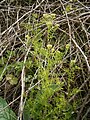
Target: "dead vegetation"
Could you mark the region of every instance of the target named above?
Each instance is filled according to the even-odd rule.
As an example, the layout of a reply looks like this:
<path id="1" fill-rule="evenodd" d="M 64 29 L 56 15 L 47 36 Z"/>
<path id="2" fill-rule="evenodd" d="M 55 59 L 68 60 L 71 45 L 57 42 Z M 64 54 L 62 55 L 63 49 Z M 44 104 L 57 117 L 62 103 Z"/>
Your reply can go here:
<path id="1" fill-rule="evenodd" d="M 79 99 L 82 104 L 79 105 L 77 109 L 77 115 L 76 120 L 89 120 L 90 118 L 90 4 L 89 0 L 83 0 L 85 1 L 81 2 L 78 0 L 56 0 L 58 1 L 52 0 L 53 1 L 45 0 L 38 0 L 29 2 L 29 0 L 20 1 L 12 0 L 11 1 L 7 0 L 2 0 L 0 3 L 0 96 L 4 98 L 8 103 L 8 104 L 13 110 L 17 115 L 19 120 L 19 118 L 22 119 L 23 110 L 25 103 L 25 96 L 29 95 L 27 94 L 34 86 L 38 85 L 39 81 L 32 86 L 28 87 L 25 82 L 26 74 L 26 69 L 24 65 L 22 66 L 21 60 L 25 63 L 28 58 L 29 52 L 31 48 L 31 47 L 27 48 L 25 45 L 24 40 L 28 32 L 23 26 L 23 24 L 29 23 L 29 18 L 30 20 L 33 13 L 38 14 L 39 17 L 36 19 L 39 21 L 43 15 L 43 14 L 47 13 L 52 14 L 52 13 L 56 14 L 56 17 L 54 21 L 54 24 L 59 24 L 59 27 L 57 31 L 56 37 L 57 41 L 54 43 L 57 50 L 58 45 L 62 52 L 66 45 L 66 44 L 70 43 L 70 49 L 68 53 L 64 56 L 63 60 L 68 59 L 67 62 L 73 59 L 73 57 L 76 61 L 76 64 L 81 68 L 80 72 L 76 72 L 75 75 L 75 82 L 72 86 L 77 88 L 82 92 L 74 94 L 69 100 L 69 102 L 75 101 Z M 18 84 L 10 84 L 6 79 L 6 75 L 13 73 L 13 78 L 18 76 Z M 65 80 L 67 76 L 62 75 L 64 76 L 60 76 L 61 79 Z M 12 64 L 16 62 L 21 63 L 19 64 L 14 65 Z M 64 63 L 64 67 L 68 66 L 68 63 Z M 59 69 L 59 67 L 58 69 L 59 63 L 57 66 L 57 70 Z M 33 20 L 33 25 L 35 24 Z M 17 75 L 16 73 L 17 70 Z"/>

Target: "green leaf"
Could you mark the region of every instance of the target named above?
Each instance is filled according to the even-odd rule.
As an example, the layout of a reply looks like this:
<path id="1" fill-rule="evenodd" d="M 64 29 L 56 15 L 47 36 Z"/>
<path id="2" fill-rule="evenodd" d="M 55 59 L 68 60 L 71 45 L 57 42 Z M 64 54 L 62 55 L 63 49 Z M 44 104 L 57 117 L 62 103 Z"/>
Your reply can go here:
<path id="1" fill-rule="evenodd" d="M 77 60 L 71 60 L 70 62 L 70 66 L 73 67 L 75 65 L 76 61 Z"/>
<path id="2" fill-rule="evenodd" d="M 12 74 L 7 74 L 6 76 L 6 80 L 12 85 L 13 85 L 17 84 L 18 80 L 19 79 Z"/>
<path id="3" fill-rule="evenodd" d="M 9 107 L 6 107 L 7 105 L 6 101 L 2 97 L 0 97 L 0 120 L 16 120 L 16 116 L 15 113 Z M 6 108 L 5 107 L 6 107 Z M 4 108 L 5 108 L 5 109 Z"/>
<path id="4" fill-rule="evenodd" d="M 72 10 L 72 5 L 70 4 L 66 6 L 66 12 L 68 12 Z"/>
<path id="5" fill-rule="evenodd" d="M 52 84 L 54 83 L 50 84 L 50 86 L 49 87 L 55 91 L 59 89 L 59 85 L 57 84 Z"/>

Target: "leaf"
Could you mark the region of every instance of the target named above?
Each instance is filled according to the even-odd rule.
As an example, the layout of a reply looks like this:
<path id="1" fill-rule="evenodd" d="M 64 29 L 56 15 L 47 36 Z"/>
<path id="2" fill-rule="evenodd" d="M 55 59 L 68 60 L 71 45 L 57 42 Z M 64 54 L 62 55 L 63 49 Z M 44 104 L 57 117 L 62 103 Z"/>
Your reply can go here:
<path id="1" fill-rule="evenodd" d="M 63 54 L 63 53 L 58 50 L 55 52 L 55 59 L 57 62 L 61 60 L 62 60 Z"/>
<path id="2" fill-rule="evenodd" d="M 54 84 L 52 83 L 49 87 L 53 89 L 55 91 L 59 89 L 59 85 L 58 84 Z"/>
<path id="3" fill-rule="evenodd" d="M 70 66 L 73 67 L 75 65 L 76 61 L 77 60 L 71 60 L 70 62 Z"/>
<path id="4" fill-rule="evenodd" d="M 72 5 L 70 4 L 66 6 L 66 11 L 68 12 L 72 10 Z"/>
<path id="5" fill-rule="evenodd" d="M 66 44 L 66 50 L 67 52 L 70 48 L 70 43 Z"/>
<path id="6" fill-rule="evenodd" d="M 13 85 L 17 84 L 18 80 L 19 79 L 12 74 L 7 74 L 6 76 L 6 80 L 12 85 Z"/>
<path id="7" fill-rule="evenodd" d="M 0 120 L 16 120 L 16 116 L 15 113 L 9 107 L 6 107 L 7 105 L 6 101 L 2 97 L 0 97 Z M 5 107 L 6 107 L 6 108 Z M 4 108 L 5 108 L 5 109 Z"/>

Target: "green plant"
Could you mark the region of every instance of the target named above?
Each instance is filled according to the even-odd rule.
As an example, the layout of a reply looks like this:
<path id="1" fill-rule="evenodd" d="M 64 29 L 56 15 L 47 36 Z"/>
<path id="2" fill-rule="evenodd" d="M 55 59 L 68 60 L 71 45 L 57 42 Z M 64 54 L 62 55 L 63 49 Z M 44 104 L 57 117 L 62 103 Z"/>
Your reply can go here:
<path id="1" fill-rule="evenodd" d="M 69 67 L 65 66 L 63 62 L 63 59 L 64 55 L 68 52 L 70 48 L 70 44 L 69 43 L 65 46 L 65 50 L 62 52 L 52 44 L 52 42 L 55 37 L 55 33 L 58 29 L 59 25 L 58 24 L 54 24 L 55 14 L 43 14 L 43 17 L 42 17 L 40 22 L 39 23 L 34 19 L 35 20 L 34 25 L 36 27 L 36 31 L 29 29 L 29 26 L 32 28 L 32 25 L 30 25 L 25 27 L 29 30 L 29 33 L 30 34 L 25 36 L 26 40 L 25 42 L 27 47 L 29 47 L 31 43 L 32 45 L 31 51 L 30 53 L 28 57 L 29 57 L 29 59 L 32 63 L 28 69 L 28 73 L 26 77 L 31 76 L 33 77 L 29 77 L 28 81 L 32 81 L 31 83 L 33 83 L 30 85 L 33 85 L 40 80 L 41 80 L 40 84 L 31 90 L 26 103 L 24 111 L 24 119 L 30 120 L 28 119 L 39 120 L 49 120 L 53 119 L 58 120 L 58 119 L 63 120 L 70 120 L 75 119 L 75 112 L 77 104 L 75 102 L 71 104 L 68 102 L 71 96 L 72 96 L 78 92 L 78 88 L 73 88 L 71 87 L 73 83 L 75 75 L 75 72 L 80 69 L 79 68 L 76 64 L 75 66 L 75 60 L 71 60 L 68 64 Z M 65 81 L 62 81 L 60 77 L 61 76 L 64 74 L 66 74 L 67 77 Z M 42 27 L 38 26 L 43 24 L 45 24 L 46 29 L 43 32 Z M 44 41 L 43 37 L 43 33 L 47 33 L 46 37 L 47 41 Z M 39 71 L 36 74 L 35 80 L 33 82 L 32 80 L 34 75 L 37 70 Z M 34 73 L 31 75 L 29 71 L 33 71 L 34 69 Z M 57 67 L 61 65 L 61 69 Z M 54 44 L 58 44 L 56 42 L 56 40 Z M 29 36 L 32 35 L 33 35 L 33 37 Z M 33 19 L 33 14 L 32 17 Z M 65 90 L 66 88 L 66 92 Z"/>
<path id="2" fill-rule="evenodd" d="M 9 106 L 8 108 L 8 105 L 5 100 L 1 97 L 0 98 L 0 120 L 17 120 L 17 118 L 15 114 L 10 108 Z M 5 109 L 5 107 L 6 107 L 6 108 Z"/>
<path id="3" fill-rule="evenodd" d="M 66 1 L 62 0 L 17 0 L 1 0 L 0 3 L 1 12 L 0 13 L 0 93 L 1 97 L 6 99 L 8 102 L 7 106 L 11 105 L 11 107 L 18 117 L 22 117 L 23 113 L 23 120 L 38 119 L 44 119 L 49 120 L 54 119 L 54 120 L 58 119 L 62 120 L 89 119 L 89 100 L 90 78 L 89 72 L 90 70 L 90 58 L 89 60 L 90 52 L 90 44 L 89 37 L 90 29 L 89 4 L 88 0 L 84 1 L 78 0 L 70 0 Z M 22 110 L 25 104 L 24 112 L 19 113 L 24 110 Z M 0 119 L 2 119 L 2 116 L 0 116 Z M 21 96 L 21 100 L 19 99 Z"/>

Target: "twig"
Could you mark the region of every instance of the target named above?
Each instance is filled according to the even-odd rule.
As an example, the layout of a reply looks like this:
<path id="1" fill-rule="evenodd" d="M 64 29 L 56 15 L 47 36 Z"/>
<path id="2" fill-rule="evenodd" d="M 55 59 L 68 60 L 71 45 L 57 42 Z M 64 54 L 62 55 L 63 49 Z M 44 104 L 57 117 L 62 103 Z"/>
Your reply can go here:
<path id="1" fill-rule="evenodd" d="M 73 38 L 71 35 L 71 28 L 68 16 L 67 17 L 67 13 L 63 4 L 61 0 L 60 1 L 61 3 L 65 12 L 68 24 L 69 30 L 70 44 L 72 39 L 73 42 L 82 54 L 86 62 L 89 73 L 90 72 L 90 68 L 89 63 L 86 56 L 82 50 L 77 43 Z"/>
<path id="2" fill-rule="evenodd" d="M 13 29 L 11 28 L 15 25 L 27 15 L 29 14 L 38 8 L 44 1 L 45 0 L 41 0 L 43 1 L 33 9 L 32 10 L 25 13 L 24 15 L 11 25 L 11 26 L 1 33 L 1 35 L 4 35 L 8 30 Z"/>
<path id="3" fill-rule="evenodd" d="M 72 37 L 72 40 L 76 46 L 82 54 L 86 62 L 89 73 L 90 72 L 90 68 L 89 63 L 86 56 L 82 50 L 74 39 Z"/>
<path id="4" fill-rule="evenodd" d="M 2 0 L 0 3 L 0 5 L 4 2 L 7 0 Z"/>
<path id="5" fill-rule="evenodd" d="M 22 90 L 21 91 L 21 95 L 20 108 L 20 120 L 22 120 L 22 117 L 24 106 L 23 102 L 24 96 L 23 96 L 25 92 L 25 65 L 28 54 L 31 48 L 31 46 L 29 47 L 24 59 L 24 62 L 21 75 L 21 84 Z"/>
<path id="6" fill-rule="evenodd" d="M 78 90 L 78 92 L 72 96 L 69 100 L 69 102 L 70 102 L 75 99 L 76 96 L 85 85 L 90 79 L 90 76 L 88 79 L 87 77 L 87 81 L 86 79 L 83 84 L 82 84 Z"/>
<path id="7" fill-rule="evenodd" d="M 79 112 L 77 116 L 76 120 L 80 120 L 80 116 L 85 106 L 85 102 L 86 103 L 88 98 L 90 94 L 90 89 L 85 99 Z"/>

